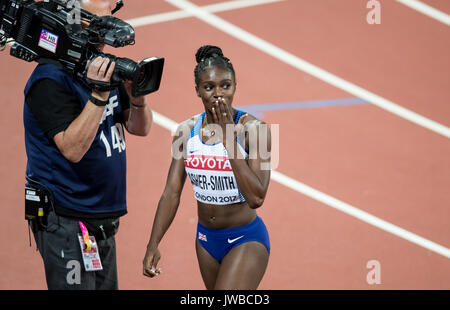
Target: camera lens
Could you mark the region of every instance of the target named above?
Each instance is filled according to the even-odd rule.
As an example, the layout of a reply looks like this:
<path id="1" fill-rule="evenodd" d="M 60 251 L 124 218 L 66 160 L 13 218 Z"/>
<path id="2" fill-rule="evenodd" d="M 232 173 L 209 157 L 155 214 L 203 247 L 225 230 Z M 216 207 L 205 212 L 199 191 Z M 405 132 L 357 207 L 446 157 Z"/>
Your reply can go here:
<path id="1" fill-rule="evenodd" d="M 139 86 L 139 87 L 143 87 L 145 83 L 146 79 L 147 72 L 146 71 L 146 67 L 143 66 L 139 68 L 139 70 L 138 74 L 137 79 L 136 79 Z"/>
<path id="2" fill-rule="evenodd" d="M 127 80 L 132 82 L 132 94 L 136 97 L 145 95 L 156 91 L 159 89 L 164 63 L 164 58 L 154 57 L 144 59 L 139 63 L 127 58 L 119 58 L 112 55 L 106 55 L 113 61 L 115 61 L 116 65 L 112 78 L 113 81 L 120 81 Z"/>
<path id="3" fill-rule="evenodd" d="M 143 59 L 137 66 L 137 69 L 135 77 L 133 81 L 133 96 L 140 96 L 148 94 L 157 91 L 159 88 L 161 80 L 164 63 L 164 58 L 154 57 Z"/>

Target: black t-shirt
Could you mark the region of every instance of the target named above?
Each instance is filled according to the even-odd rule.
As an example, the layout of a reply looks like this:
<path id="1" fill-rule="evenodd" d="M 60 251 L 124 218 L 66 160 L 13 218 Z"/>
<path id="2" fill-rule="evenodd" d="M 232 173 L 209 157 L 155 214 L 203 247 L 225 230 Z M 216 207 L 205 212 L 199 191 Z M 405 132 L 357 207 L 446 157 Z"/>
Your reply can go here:
<path id="1" fill-rule="evenodd" d="M 78 97 L 69 91 L 56 81 L 52 79 L 41 79 L 35 83 L 25 99 L 26 103 L 30 109 L 39 126 L 52 144 L 53 142 L 53 137 L 58 133 L 67 129 L 74 119 L 75 120 L 82 111 L 81 105 Z M 57 214 L 75 218 L 104 218 L 117 217 L 126 214 L 122 211 L 118 214 L 118 212 L 97 214 L 88 214 L 54 205 Z M 123 111 L 130 108 L 130 99 L 122 82 L 119 87 L 120 103 Z"/>
<path id="2" fill-rule="evenodd" d="M 78 117 L 82 110 L 78 97 L 71 93 L 55 80 L 49 79 L 41 79 L 35 83 L 26 98 L 26 102 L 44 134 L 51 140 L 58 133 L 67 129 L 73 120 Z M 130 107 L 130 99 L 122 82 L 119 87 L 120 103 L 124 111 Z"/>

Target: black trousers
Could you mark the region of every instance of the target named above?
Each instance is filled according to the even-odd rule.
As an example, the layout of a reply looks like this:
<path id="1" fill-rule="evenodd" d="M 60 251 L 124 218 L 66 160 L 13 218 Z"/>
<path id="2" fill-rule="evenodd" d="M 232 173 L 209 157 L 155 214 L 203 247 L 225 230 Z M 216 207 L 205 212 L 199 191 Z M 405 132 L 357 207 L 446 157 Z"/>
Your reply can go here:
<path id="1" fill-rule="evenodd" d="M 78 236 L 81 232 L 79 227 L 78 220 L 56 215 L 53 211 L 48 214 L 47 223 L 47 228 L 44 230 L 39 230 L 32 224 L 32 228 L 36 243 L 43 260 L 44 264 L 47 285 L 49 290 L 114 290 L 118 289 L 115 236 L 112 236 L 105 240 L 96 240 L 99 252 L 103 270 L 99 271 L 85 271 Z"/>

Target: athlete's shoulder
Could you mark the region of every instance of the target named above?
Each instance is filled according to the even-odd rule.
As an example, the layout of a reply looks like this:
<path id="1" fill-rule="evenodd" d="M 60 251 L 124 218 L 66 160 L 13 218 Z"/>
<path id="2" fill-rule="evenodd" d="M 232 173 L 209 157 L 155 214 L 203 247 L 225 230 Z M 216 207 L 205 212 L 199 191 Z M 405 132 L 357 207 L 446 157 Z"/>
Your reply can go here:
<path id="1" fill-rule="evenodd" d="M 199 115 L 195 115 L 188 119 L 182 122 L 178 125 L 176 130 L 174 134 L 173 135 L 173 139 L 172 146 L 176 148 L 172 150 L 179 150 L 177 151 L 181 153 L 180 154 L 184 153 L 184 146 L 187 142 L 190 136 L 192 129 L 195 125 L 196 121 L 197 121 L 201 114 L 197 114 Z"/>
<path id="2" fill-rule="evenodd" d="M 201 114 L 197 114 L 186 120 L 185 120 L 178 124 L 176 131 L 175 131 L 173 140 L 175 141 L 179 139 L 179 138 L 183 138 L 183 141 L 186 142 L 190 136 L 191 131 L 195 125 L 196 121 L 197 121 Z"/>
<path id="3" fill-rule="evenodd" d="M 250 139 L 254 139 L 254 138 L 258 139 L 265 138 L 269 144 L 271 140 L 271 131 L 269 126 L 267 123 L 248 113 L 244 113 L 240 119 L 238 125 L 240 124 L 242 127 L 237 130 L 240 131 L 240 134 L 245 134 L 245 139 L 246 151 L 250 151 L 247 147 L 251 143 Z M 241 138 L 242 140 L 242 135 Z"/>
<path id="4" fill-rule="evenodd" d="M 240 118 L 238 123 L 243 125 L 243 126 L 247 128 L 256 127 L 256 128 L 261 126 L 262 125 L 267 125 L 267 123 L 262 120 L 259 119 L 253 115 L 249 113 L 245 112 Z"/>
<path id="5" fill-rule="evenodd" d="M 177 128 L 177 132 L 179 131 L 183 131 L 187 130 L 190 132 L 194 126 L 201 114 L 197 114 L 185 120 L 180 123 Z"/>

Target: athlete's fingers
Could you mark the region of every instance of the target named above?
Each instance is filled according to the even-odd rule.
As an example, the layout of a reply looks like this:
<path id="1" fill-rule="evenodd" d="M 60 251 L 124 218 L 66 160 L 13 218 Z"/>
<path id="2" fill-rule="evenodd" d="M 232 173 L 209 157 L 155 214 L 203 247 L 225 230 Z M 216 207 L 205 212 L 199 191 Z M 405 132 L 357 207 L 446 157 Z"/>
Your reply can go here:
<path id="1" fill-rule="evenodd" d="M 245 114 L 240 117 L 242 118 L 240 118 L 238 123 L 244 125 L 244 121 L 245 123 L 247 116 L 248 118 L 248 113 L 245 113 Z"/>
<path id="2" fill-rule="evenodd" d="M 223 107 L 223 105 L 221 101 L 217 100 L 217 112 L 216 112 L 218 116 L 219 123 L 223 123 L 225 120 L 226 113 Z"/>
<path id="3" fill-rule="evenodd" d="M 157 268 L 157 269 L 154 267 L 149 268 L 151 269 L 145 269 L 144 271 L 144 275 L 148 276 L 152 278 L 159 275 L 161 272 L 161 268 Z"/>
<path id="4" fill-rule="evenodd" d="M 231 108 L 230 107 L 223 97 L 220 98 L 221 100 L 224 111 L 227 115 L 224 117 L 229 121 L 233 121 L 232 116 Z"/>
<path id="5" fill-rule="evenodd" d="M 152 264 L 151 262 L 151 267 L 150 271 L 154 272 L 157 266 L 159 260 L 158 258 L 154 256 L 153 259 Z"/>
<path id="6" fill-rule="evenodd" d="M 161 268 L 157 268 L 159 269 L 151 269 L 150 272 L 151 277 L 159 276 L 160 275 L 162 271 Z"/>
<path id="7" fill-rule="evenodd" d="M 144 257 L 143 262 L 143 274 L 147 276 L 150 276 L 150 271 L 154 257 L 155 253 L 154 251 L 147 250 Z"/>
<path id="8" fill-rule="evenodd" d="M 151 277 L 152 278 L 159 275 L 162 271 L 159 267 L 158 269 L 144 269 L 144 270 L 143 274 L 148 277 Z"/>
<path id="9" fill-rule="evenodd" d="M 225 109 L 227 106 L 227 102 L 226 104 L 225 98 L 221 97 L 218 98 L 218 103 L 222 105 L 225 105 Z"/>
<path id="10" fill-rule="evenodd" d="M 152 277 L 151 276 L 148 270 L 144 268 L 143 271 L 143 275 L 148 277 Z"/>
<path id="11" fill-rule="evenodd" d="M 248 116 L 248 113 L 246 113 L 242 115 L 239 120 L 236 126 L 239 127 L 240 130 L 243 130 L 245 125 L 246 124 L 244 124 Z"/>
<path id="12" fill-rule="evenodd" d="M 216 123 L 218 122 L 218 118 L 217 114 L 218 112 L 217 107 L 214 103 L 214 106 L 212 108 L 213 122 Z"/>
<path id="13" fill-rule="evenodd" d="M 152 252 L 148 252 L 145 257 L 144 260 L 144 275 L 152 278 L 153 277 L 157 276 L 161 273 L 161 269 L 159 268 L 157 269 L 156 267 L 161 257 L 160 253 L 158 249 L 157 249 Z"/>
<path id="14" fill-rule="evenodd" d="M 226 105 L 225 101 L 220 98 L 220 101 L 219 99 L 218 103 L 220 110 L 220 115 L 222 119 L 223 122 L 227 122 L 227 119 L 228 121 L 230 116 L 229 113 L 229 109 L 227 109 L 227 105 Z"/>
<path id="15" fill-rule="evenodd" d="M 153 267 L 148 266 L 144 266 L 143 270 L 143 274 L 146 276 L 150 277 L 154 277 L 156 275 L 155 273 L 155 269 L 154 271 Z"/>

